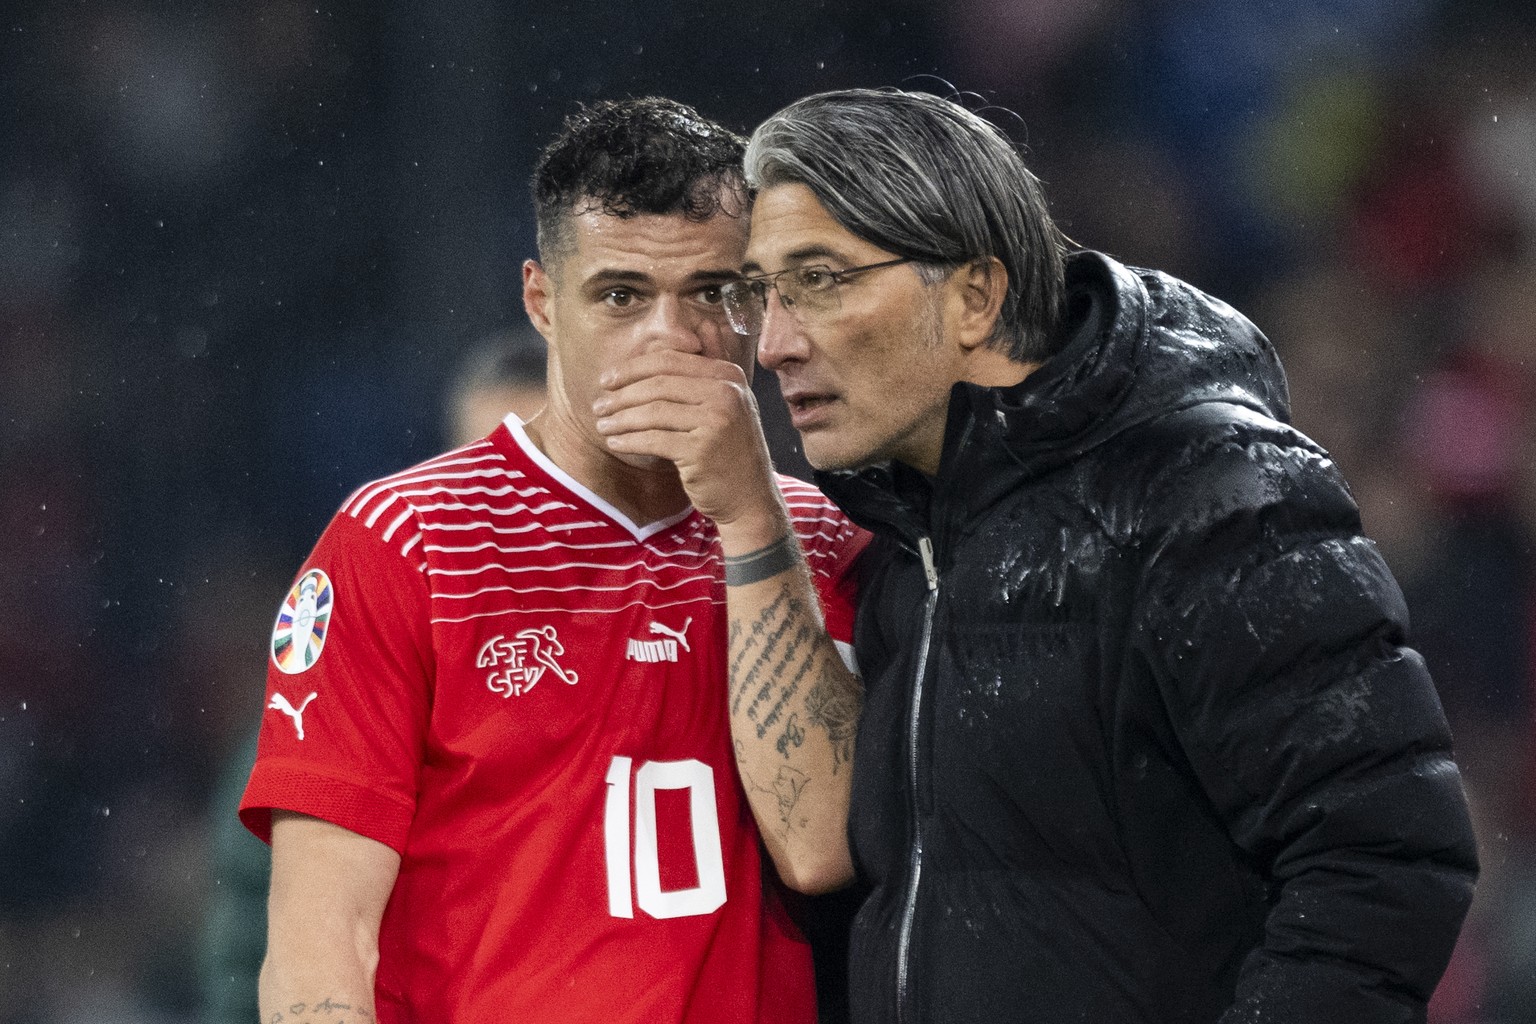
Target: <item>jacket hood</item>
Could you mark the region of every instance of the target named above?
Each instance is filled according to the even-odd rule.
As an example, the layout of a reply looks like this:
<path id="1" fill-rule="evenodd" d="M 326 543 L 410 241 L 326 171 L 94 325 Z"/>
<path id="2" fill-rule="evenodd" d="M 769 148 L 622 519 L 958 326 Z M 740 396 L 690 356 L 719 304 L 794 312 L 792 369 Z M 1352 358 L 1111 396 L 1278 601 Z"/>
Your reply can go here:
<path id="1" fill-rule="evenodd" d="M 1152 418 L 1206 402 L 1237 404 L 1279 421 L 1290 422 L 1289 399 L 1284 374 L 1271 343 L 1249 320 L 1229 305 L 1161 272 L 1130 268 L 1098 252 L 1082 251 L 1069 256 L 1066 266 L 1067 305 L 1062 330 L 1067 336 L 1059 351 L 1019 384 L 1001 389 L 961 382 L 953 388 L 935 493 L 963 495 L 969 509 L 985 508 L 1025 479 L 1050 471 Z M 817 472 L 815 481 L 863 526 L 891 526 L 912 515 L 914 488 L 904 467 L 880 466 L 854 471 Z"/>

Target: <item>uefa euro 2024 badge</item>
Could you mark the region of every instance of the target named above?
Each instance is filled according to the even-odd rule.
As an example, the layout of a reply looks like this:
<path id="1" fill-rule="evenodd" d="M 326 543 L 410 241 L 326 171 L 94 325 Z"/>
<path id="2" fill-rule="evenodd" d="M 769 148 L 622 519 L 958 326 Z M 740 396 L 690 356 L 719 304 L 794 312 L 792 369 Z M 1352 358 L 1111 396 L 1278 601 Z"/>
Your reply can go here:
<path id="1" fill-rule="evenodd" d="M 275 623 L 271 644 L 272 661 L 281 672 L 291 675 L 302 673 L 314 665 L 320 656 L 324 646 L 334 599 L 334 591 L 328 576 L 320 569 L 311 569 L 298 580 L 285 599 Z"/>

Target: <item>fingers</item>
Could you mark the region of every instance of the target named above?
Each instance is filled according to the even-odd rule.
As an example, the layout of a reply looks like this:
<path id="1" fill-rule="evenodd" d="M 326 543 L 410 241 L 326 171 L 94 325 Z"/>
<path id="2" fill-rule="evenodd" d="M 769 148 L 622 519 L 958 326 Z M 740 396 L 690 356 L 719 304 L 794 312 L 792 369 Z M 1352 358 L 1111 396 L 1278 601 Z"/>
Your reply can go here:
<path id="1" fill-rule="evenodd" d="M 635 455 L 653 457 L 679 464 L 686 464 L 695 453 L 693 440 L 689 435 L 668 429 L 636 430 L 606 436 L 605 440 L 610 451 L 622 455 Z"/>
<path id="2" fill-rule="evenodd" d="M 726 411 L 714 405 L 672 400 L 662 396 L 654 396 L 641 401 L 614 406 L 610 413 L 599 418 L 595 425 L 599 434 L 610 439 L 640 432 L 664 432 L 686 434 L 702 430 L 717 432 L 729 427 L 731 418 Z"/>
<path id="3" fill-rule="evenodd" d="M 600 417 L 607 417 L 626 410 L 654 403 L 668 403 L 679 406 L 716 406 L 730 411 L 732 415 L 755 410 L 755 400 L 747 385 L 724 379 L 670 376 L 644 377 L 601 396 L 593 404 L 593 412 Z"/>
<path id="4" fill-rule="evenodd" d="M 694 507 L 723 529 L 767 519 L 775 530 L 782 517 L 777 490 L 773 485 L 771 462 L 759 423 L 756 402 L 743 369 L 733 363 L 696 354 L 672 350 L 644 353 L 611 368 L 599 379 L 605 390 L 593 403 L 596 430 L 613 454 L 658 458 L 673 463 Z"/>
<path id="5" fill-rule="evenodd" d="M 606 370 L 599 379 L 603 387 L 615 391 L 651 377 L 672 376 L 721 380 L 749 387 L 745 371 L 734 362 L 698 354 L 669 349 L 648 352 L 634 357 Z"/>

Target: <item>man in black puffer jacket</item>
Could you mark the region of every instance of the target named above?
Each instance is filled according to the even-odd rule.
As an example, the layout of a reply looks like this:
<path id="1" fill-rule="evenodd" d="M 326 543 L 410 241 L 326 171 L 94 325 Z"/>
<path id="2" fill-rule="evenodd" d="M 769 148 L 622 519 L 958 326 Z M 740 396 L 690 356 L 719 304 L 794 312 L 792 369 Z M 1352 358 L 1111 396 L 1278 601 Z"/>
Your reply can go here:
<path id="1" fill-rule="evenodd" d="M 825 719 L 829 685 L 856 701 L 852 678 L 825 673 L 808 697 L 794 679 L 771 680 L 749 694 L 792 724 L 783 732 L 742 716 L 742 682 L 732 678 L 738 754 L 749 791 L 776 792 L 777 805 L 753 804 L 782 875 L 800 889 L 827 889 L 856 876 L 871 891 L 853 926 L 850 983 L 854 1022 L 1359 1023 L 1419 1021 L 1451 952 L 1477 876 L 1473 837 L 1445 718 L 1422 660 L 1407 644 L 1403 599 L 1328 454 L 1290 426 L 1285 378 L 1268 340 L 1237 311 L 1180 281 L 1087 251 L 1065 256 L 1036 181 L 998 130 L 952 102 L 917 93 L 853 91 L 815 96 L 790 106 L 756 130 L 746 160 L 757 193 L 746 281 L 724 289 L 735 329 L 761 335 L 759 361 L 776 372 L 822 489 L 873 534 L 854 647 L 866 690 L 855 742 Z M 826 808 L 848 806 L 846 835 L 799 835 Z M 758 630 L 759 663 L 784 631 Z"/>

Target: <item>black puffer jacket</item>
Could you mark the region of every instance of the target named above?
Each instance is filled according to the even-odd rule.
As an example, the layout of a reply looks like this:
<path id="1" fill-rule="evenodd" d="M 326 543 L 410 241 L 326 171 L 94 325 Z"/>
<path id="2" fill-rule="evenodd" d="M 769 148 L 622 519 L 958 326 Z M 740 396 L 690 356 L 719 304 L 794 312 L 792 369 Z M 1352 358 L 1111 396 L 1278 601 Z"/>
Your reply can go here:
<path id="1" fill-rule="evenodd" d="M 904 468 L 818 475 L 818 482 L 853 518 L 878 533 L 855 641 L 868 692 L 857 748 L 850 833 L 861 878 L 874 889 L 855 922 L 850 984 L 855 1022 L 1307 1022 L 1345 1024 L 1421 1020 L 1471 897 L 1476 868 L 1473 835 L 1442 709 L 1420 656 L 1406 646 L 1402 595 L 1373 545 L 1361 537 L 1358 511 L 1326 453 L 1289 426 L 1284 377 L 1268 341 L 1234 310 L 1179 281 L 1082 252 L 1069 260 L 1070 340 L 1060 354 L 1013 389 L 954 388 L 939 477 L 931 483 Z"/>

